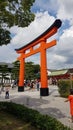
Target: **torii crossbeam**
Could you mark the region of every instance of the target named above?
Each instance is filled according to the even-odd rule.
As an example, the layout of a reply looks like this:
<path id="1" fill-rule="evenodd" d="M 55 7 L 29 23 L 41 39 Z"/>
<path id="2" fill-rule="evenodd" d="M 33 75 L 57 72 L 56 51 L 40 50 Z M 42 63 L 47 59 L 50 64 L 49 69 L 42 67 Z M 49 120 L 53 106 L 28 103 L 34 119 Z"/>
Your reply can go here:
<path id="1" fill-rule="evenodd" d="M 24 75 L 25 62 L 25 58 L 26 58 L 39 52 L 40 52 L 40 61 L 41 71 L 40 69 L 41 73 L 41 85 L 40 92 L 40 96 L 48 96 L 49 94 L 48 82 L 47 75 L 47 66 L 46 53 L 46 49 L 51 47 L 55 45 L 56 45 L 56 40 L 54 40 L 48 43 L 46 43 L 47 39 L 56 33 L 57 33 L 58 28 L 60 27 L 62 22 L 60 21 L 62 20 L 57 19 L 45 32 L 35 39 L 26 45 L 18 49 L 15 49 L 17 53 L 19 53 L 22 55 L 17 59 L 20 61 L 20 65 L 19 80 L 18 91 L 24 91 L 24 79 L 25 73 Z M 37 45 L 39 44 L 41 45 L 37 48 L 33 48 Z M 27 54 L 26 51 L 29 50 L 29 51 Z"/>

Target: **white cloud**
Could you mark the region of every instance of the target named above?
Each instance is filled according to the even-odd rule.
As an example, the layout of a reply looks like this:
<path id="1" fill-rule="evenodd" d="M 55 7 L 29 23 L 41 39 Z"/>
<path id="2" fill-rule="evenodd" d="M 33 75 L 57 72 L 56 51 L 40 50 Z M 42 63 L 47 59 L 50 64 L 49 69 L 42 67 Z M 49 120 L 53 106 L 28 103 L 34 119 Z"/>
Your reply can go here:
<path id="1" fill-rule="evenodd" d="M 35 39 L 37 37 L 43 32 L 45 31 L 43 30 L 46 30 L 53 22 L 55 20 L 54 17 L 50 16 L 47 11 L 43 13 L 37 13 L 35 19 L 28 27 L 24 28 L 17 28 L 15 27 L 11 28 L 11 32 L 14 33 L 16 33 L 16 34 L 12 39 L 11 43 L 13 44 L 15 48 L 18 48 L 23 46 L 27 44 L 31 41 Z M 17 32 L 16 31 L 17 29 Z"/>
<path id="2" fill-rule="evenodd" d="M 53 68 L 59 69 L 60 68 L 73 67 L 73 26 L 71 26 L 71 27 L 63 31 L 63 33 L 60 37 L 58 42 L 57 40 L 57 45 L 47 50 L 47 64 L 49 70 L 49 67 L 55 69 Z"/>
<path id="3" fill-rule="evenodd" d="M 59 45 L 57 49 L 68 51 L 68 53 L 67 54 L 71 52 L 72 51 L 73 51 L 72 47 L 73 49 L 73 26 L 65 30 L 64 31 L 64 32 L 61 36 L 59 40 Z"/>
<path id="4" fill-rule="evenodd" d="M 12 62 L 20 55 L 17 55 L 14 49 L 21 47 L 25 45 L 41 34 L 45 30 L 52 24 L 55 19 L 55 18 L 52 14 L 53 14 L 52 11 L 55 11 L 56 13 L 56 17 L 61 19 L 63 23 L 64 24 L 65 24 L 64 20 L 68 20 L 70 23 L 70 28 L 69 26 L 67 30 L 67 26 L 63 31 L 63 25 L 60 31 L 62 31 L 62 33 L 58 33 L 57 31 L 57 35 L 52 38 L 52 39 L 59 37 L 57 43 L 57 45 L 49 49 L 47 49 L 47 65 L 48 69 L 53 68 L 53 69 L 57 68 L 58 69 L 62 67 L 65 68 L 69 66 L 73 67 L 73 6 L 73 0 L 47 0 L 47 2 L 44 1 L 46 0 L 36 0 L 36 5 L 40 7 L 40 10 L 45 10 L 45 12 L 37 12 L 36 15 L 35 19 L 29 26 L 24 28 L 12 27 L 10 30 L 12 34 L 13 38 L 12 36 L 11 44 L 8 44 L 10 45 L 0 47 L 0 61 L 7 62 Z M 26 59 L 28 61 L 32 61 L 36 63 L 40 63 L 40 55 L 38 54 L 36 55 L 34 55 Z M 51 15 L 48 13 L 48 10 L 51 10 Z M 39 2 L 39 6 L 38 4 Z M 59 35 L 60 34 L 62 35 Z"/>
<path id="5" fill-rule="evenodd" d="M 4 45 L 0 47 L 0 62 L 4 62 L 11 63 L 11 62 L 16 60 L 17 55 L 14 50 L 12 46 L 11 48 L 11 45 L 7 45 L 7 46 Z"/>
<path id="6" fill-rule="evenodd" d="M 47 1 L 43 0 L 36 0 L 34 4 L 33 8 L 37 8 L 41 10 L 39 11 L 46 11 L 46 10 L 53 13 L 56 13 L 58 9 L 59 5 L 58 0 L 53 0 L 55 1 L 51 0 L 45 0 Z"/>
<path id="7" fill-rule="evenodd" d="M 55 18 L 49 15 L 47 11 L 42 13 L 37 13 L 35 19 L 28 27 L 22 28 L 15 27 L 15 26 L 10 29 L 11 32 L 13 37 L 10 44 L 9 45 L 0 47 L 1 51 L 0 50 L 0 55 L 2 55 L 0 58 L 0 61 L 10 62 L 8 61 L 13 62 L 15 59 L 16 61 L 17 55 L 15 51 L 16 48 L 19 48 L 25 45 L 41 34 L 45 30 L 54 22 Z M 35 58 L 31 57 L 30 60 L 33 61 L 34 58 L 36 60 L 34 61 L 35 63 L 37 60 L 37 64 L 39 62 L 38 59 L 37 55 L 34 55 Z M 3 52 L 6 54 L 7 55 L 3 55 Z"/>
<path id="8" fill-rule="evenodd" d="M 66 19 L 70 21 L 71 25 L 73 24 L 73 0 L 60 0 L 62 1 L 58 0 L 57 1 L 59 5 L 59 10 L 57 12 L 57 17 L 61 19 L 66 20 Z"/>

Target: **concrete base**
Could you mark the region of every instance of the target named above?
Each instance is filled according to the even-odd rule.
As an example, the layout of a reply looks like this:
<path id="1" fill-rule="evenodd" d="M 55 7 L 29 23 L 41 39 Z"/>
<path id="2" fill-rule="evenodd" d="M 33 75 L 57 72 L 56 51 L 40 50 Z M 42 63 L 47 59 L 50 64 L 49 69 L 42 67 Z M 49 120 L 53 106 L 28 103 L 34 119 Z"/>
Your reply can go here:
<path id="1" fill-rule="evenodd" d="M 49 88 L 40 88 L 40 96 L 48 96 L 49 94 Z"/>
<path id="2" fill-rule="evenodd" d="M 18 92 L 23 92 L 24 90 L 24 86 L 18 86 Z"/>

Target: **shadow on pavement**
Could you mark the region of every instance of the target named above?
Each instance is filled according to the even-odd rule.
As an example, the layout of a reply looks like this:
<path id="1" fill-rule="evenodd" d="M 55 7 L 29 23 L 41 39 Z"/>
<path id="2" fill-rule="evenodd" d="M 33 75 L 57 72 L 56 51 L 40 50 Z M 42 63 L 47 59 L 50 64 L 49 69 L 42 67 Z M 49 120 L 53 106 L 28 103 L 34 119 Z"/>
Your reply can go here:
<path id="1" fill-rule="evenodd" d="M 45 114 L 49 114 L 48 115 L 58 119 L 63 118 L 65 118 L 66 117 L 64 113 L 61 112 L 58 108 L 54 108 L 50 107 L 51 108 L 46 108 L 45 110 L 41 108 L 40 110 L 39 108 L 39 111 Z"/>

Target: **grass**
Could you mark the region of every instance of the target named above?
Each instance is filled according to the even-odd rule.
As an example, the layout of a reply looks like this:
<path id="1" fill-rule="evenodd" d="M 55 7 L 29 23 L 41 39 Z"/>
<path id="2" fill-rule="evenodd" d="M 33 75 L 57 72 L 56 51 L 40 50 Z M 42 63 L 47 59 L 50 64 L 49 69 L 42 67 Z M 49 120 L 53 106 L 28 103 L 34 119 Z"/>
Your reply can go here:
<path id="1" fill-rule="evenodd" d="M 18 119 L 12 115 L 9 114 L 3 111 L 0 111 L 0 130 L 38 130 L 32 126 L 31 125 L 30 123 L 26 123 Z"/>

